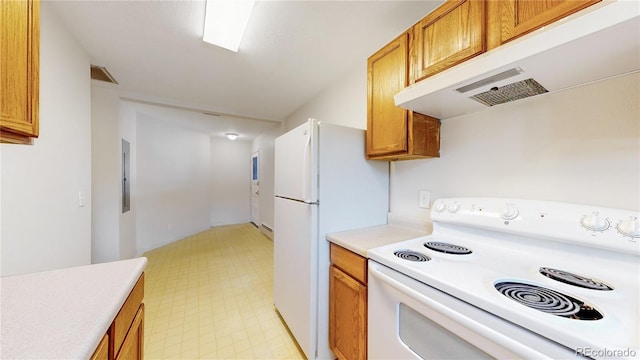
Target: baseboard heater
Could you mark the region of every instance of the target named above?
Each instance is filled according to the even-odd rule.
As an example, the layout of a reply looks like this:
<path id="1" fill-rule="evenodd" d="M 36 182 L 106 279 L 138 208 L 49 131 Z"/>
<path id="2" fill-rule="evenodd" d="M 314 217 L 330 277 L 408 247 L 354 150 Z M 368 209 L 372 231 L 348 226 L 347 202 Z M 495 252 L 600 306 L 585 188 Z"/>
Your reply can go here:
<path id="1" fill-rule="evenodd" d="M 273 230 L 269 227 L 263 224 L 262 223 L 260 228 L 262 233 L 263 233 L 271 239 L 273 239 Z"/>

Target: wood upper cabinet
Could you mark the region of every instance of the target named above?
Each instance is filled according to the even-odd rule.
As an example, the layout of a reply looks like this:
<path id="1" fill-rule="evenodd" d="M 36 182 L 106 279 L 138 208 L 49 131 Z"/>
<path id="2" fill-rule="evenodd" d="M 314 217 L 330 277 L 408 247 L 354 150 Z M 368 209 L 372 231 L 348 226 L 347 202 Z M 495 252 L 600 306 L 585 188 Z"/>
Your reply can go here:
<path id="1" fill-rule="evenodd" d="M 507 42 L 558 20 L 601 1 L 602 0 L 538 0 L 534 1 L 528 0 L 502 0 L 498 1 L 489 1 L 488 18 L 488 48 L 495 48 Z"/>
<path id="2" fill-rule="evenodd" d="M 329 340 L 331 349 L 339 360 L 365 360 L 367 356 L 367 259 L 331 243 L 331 258 L 329 292 L 330 296 L 329 307 Z"/>
<path id="3" fill-rule="evenodd" d="M 39 0 L 4 1 L 0 1 L 0 142 L 21 143 L 31 143 L 33 137 L 38 137 L 39 51 Z"/>
<path id="4" fill-rule="evenodd" d="M 485 18 L 487 2 L 478 0 L 450 0 L 429 14 L 414 26 L 415 41 L 412 53 L 413 75 L 413 80 L 418 81 L 462 62 L 484 52 L 486 48 L 485 35 L 486 25 Z"/>
<path id="5" fill-rule="evenodd" d="M 395 106 L 394 95 L 404 89 L 409 83 L 409 45 L 412 39 L 412 30 L 408 30 L 388 44 L 368 59 L 367 123 L 366 144 L 366 155 L 368 159 L 394 160 L 415 158 L 434 157 L 439 156 L 439 120 L 423 115 L 414 113 Z"/>

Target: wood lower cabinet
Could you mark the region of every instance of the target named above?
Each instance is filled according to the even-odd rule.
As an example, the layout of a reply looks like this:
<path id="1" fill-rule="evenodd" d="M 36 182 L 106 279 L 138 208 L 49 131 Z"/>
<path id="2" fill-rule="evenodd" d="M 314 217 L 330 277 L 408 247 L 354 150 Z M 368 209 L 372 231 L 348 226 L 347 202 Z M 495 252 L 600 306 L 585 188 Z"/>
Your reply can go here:
<path id="1" fill-rule="evenodd" d="M 94 353 L 90 359 L 91 360 L 108 360 L 109 358 L 108 354 L 109 344 L 109 335 L 105 334 L 99 344 Z"/>
<path id="2" fill-rule="evenodd" d="M 494 48 L 519 37 L 556 21 L 601 1 L 602 0 L 538 0 L 534 1 L 528 0 L 500 0 L 500 1 L 488 1 L 488 35 L 487 44 L 489 49 Z"/>
<path id="3" fill-rule="evenodd" d="M 91 359 L 100 360 L 108 359 L 109 360 L 139 360 L 143 359 L 144 317 L 144 273 L 143 273 L 128 296 L 124 304 L 116 316 L 109 329 L 95 351 Z M 105 340 L 106 342 L 106 351 L 105 348 Z"/>
<path id="4" fill-rule="evenodd" d="M 411 63 L 414 67 L 412 80 L 415 82 L 458 64 L 482 53 L 486 50 L 485 36 L 486 26 L 485 18 L 487 1 L 469 0 L 449 0 L 424 18 L 414 26 L 415 39 L 413 46 Z"/>
<path id="5" fill-rule="evenodd" d="M 367 259 L 331 243 L 331 258 L 329 292 L 329 341 L 331 349 L 339 360 L 367 359 Z"/>
<path id="6" fill-rule="evenodd" d="M 139 309 L 123 342 L 119 352 L 115 359 L 118 360 L 136 360 L 143 359 L 143 353 L 144 343 L 143 338 L 144 332 L 143 324 L 144 326 L 144 304 L 140 304 Z"/>
<path id="7" fill-rule="evenodd" d="M 39 78 L 39 32 L 40 28 L 39 19 L 39 0 L 2 1 L 0 3 L 0 142 L 31 144 L 33 138 L 38 136 L 39 128 L 38 124 Z"/>
<path id="8" fill-rule="evenodd" d="M 366 140 L 366 159 L 397 160 L 416 158 L 438 157 L 440 141 L 440 123 L 438 119 L 415 113 L 395 106 L 394 95 L 404 89 L 409 83 L 409 45 L 412 40 L 412 30 L 409 30 L 388 44 L 368 59 L 367 125 Z"/>

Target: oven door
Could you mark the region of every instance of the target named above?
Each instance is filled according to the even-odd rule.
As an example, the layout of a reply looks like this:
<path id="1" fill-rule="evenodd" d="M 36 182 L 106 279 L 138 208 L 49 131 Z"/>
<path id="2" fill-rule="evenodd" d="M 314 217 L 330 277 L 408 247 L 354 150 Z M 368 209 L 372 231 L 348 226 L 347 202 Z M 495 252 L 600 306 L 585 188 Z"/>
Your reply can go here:
<path id="1" fill-rule="evenodd" d="M 368 354 L 370 359 L 481 359 L 500 358 L 551 359 L 576 357 L 575 351 L 569 349 L 438 290 L 369 259 L 368 300 Z"/>

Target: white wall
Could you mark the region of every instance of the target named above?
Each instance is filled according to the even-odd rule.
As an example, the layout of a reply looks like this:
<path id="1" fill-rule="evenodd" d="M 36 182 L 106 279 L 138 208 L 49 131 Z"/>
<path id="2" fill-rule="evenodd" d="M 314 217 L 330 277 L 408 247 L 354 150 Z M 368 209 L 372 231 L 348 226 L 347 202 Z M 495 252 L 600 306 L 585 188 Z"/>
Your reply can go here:
<path id="1" fill-rule="evenodd" d="M 635 210 L 640 209 L 640 121 L 639 92 L 640 74 L 634 74 L 560 92 L 547 94 L 488 109 L 478 113 L 443 120 L 441 131 L 441 155 L 439 159 L 398 162 L 392 165 L 391 211 L 413 211 L 417 209 L 419 189 L 431 190 L 432 198 L 460 196 L 488 196 L 526 198 L 580 203 L 623 208 Z"/>
<path id="2" fill-rule="evenodd" d="M 362 129 L 366 129 L 367 124 L 366 111 L 367 102 L 366 97 L 367 76 L 366 65 L 366 61 L 344 75 L 341 80 L 322 91 L 313 99 L 302 106 L 297 110 L 286 118 L 286 130 L 292 129 L 308 120 L 310 117 L 315 118 L 321 121 Z"/>
<path id="3" fill-rule="evenodd" d="M 128 259 L 142 254 L 138 250 L 136 234 L 137 224 L 137 200 L 138 196 L 137 189 L 137 139 L 136 124 L 137 116 L 134 104 L 126 101 L 120 101 L 118 109 L 119 111 L 119 126 L 118 149 L 120 155 L 122 152 L 122 138 L 130 143 L 130 172 L 129 176 L 130 194 L 130 210 L 124 213 L 118 207 L 119 221 L 119 259 Z M 120 160 L 117 171 L 118 177 L 119 199 L 121 198 L 122 192 L 120 180 L 122 160 Z"/>
<path id="4" fill-rule="evenodd" d="M 212 176 L 210 185 L 211 203 L 210 222 L 212 226 L 240 223 L 246 223 L 250 221 L 251 171 L 251 164 L 252 146 L 251 142 L 239 140 L 233 141 L 217 138 L 211 138 L 211 168 Z"/>
<path id="5" fill-rule="evenodd" d="M 137 255 L 136 244 L 136 157 L 136 114 L 135 105 L 129 102 L 121 100 L 117 86 L 109 85 L 94 81 L 91 88 L 92 114 L 92 263 L 98 263 L 132 258 Z M 130 185 L 130 210 L 122 214 L 122 138 L 130 142 L 130 173 L 128 178 Z"/>
<path id="6" fill-rule="evenodd" d="M 640 138 L 639 73 L 559 92 L 543 95 L 495 107 L 473 114 L 442 120 L 440 158 L 394 162 L 391 167 L 391 195 L 390 208 L 391 212 L 428 220 L 428 210 L 418 208 L 418 190 L 430 190 L 432 199 L 454 196 L 486 196 L 528 198 L 581 203 L 638 210 L 640 206 Z M 287 128 L 291 128 L 310 116 L 321 118 L 338 108 L 355 118 L 340 118 L 342 125 L 360 124 L 366 127 L 366 72 L 359 68 L 352 76 L 348 76 L 302 107 L 286 120 Z"/>
<path id="7" fill-rule="evenodd" d="M 176 126 L 176 111 L 166 111 L 161 107 L 154 107 L 153 115 L 148 115 L 149 106 L 122 99 L 116 86 L 93 83 L 92 88 L 94 136 L 92 169 L 94 175 L 93 244 L 92 259 L 93 263 L 132 258 L 152 249 L 204 230 L 211 226 L 250 222 L 250 160 L 253 143 L 242 140 L 233 142 L 223 139 L 212 140 L 208 135 Z M 281 130 L 276 129 L 270 134 L 265 134 L 254 142 L 261 151 L 262 181 L 262 193 L 261 212 L 270 228 L 273 220 L 273 139 Z M 130 163 L 131 209 L 125 213 L 121 213 L 121 138 L 130 142 Z"/>
<path id="8" fill-rule="evenodd" d="M 142 253 L 209 228 L 210 194 L 210 139 L 208 135 L 165 124 L 138 112 L 136 126 L 136 153 L 137 173 L 136 226 L 137 252 Z"/>
<path id="9" fill-rule="evenodd" d="M 91 112 L 89 57 L 80 45 L 69 34 L 45 1 L 41 7 L 40 98 L 40 136 L 32 146 L 0 144 L 1 158 L 1 272 L 2 276 L 26 273 L 89 264 L 91 260 Z M 86 195 L 85 207 L 78 207 L 79 191 Z"/>
<path id="10" fill-rule="evenodd" d="M 118 108 L 119 104 L 119 97 L 116 90 L 93 83 L 91 89 L 92 157 L 92 240 L 92 263 L 98 263 L 119 260 L 119 215 L 121 208 L 121 194 L 120 171 L 121 164 L 118 120 L 119 116 Z"/>

